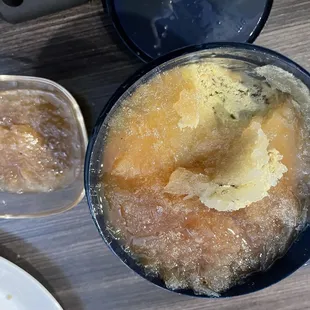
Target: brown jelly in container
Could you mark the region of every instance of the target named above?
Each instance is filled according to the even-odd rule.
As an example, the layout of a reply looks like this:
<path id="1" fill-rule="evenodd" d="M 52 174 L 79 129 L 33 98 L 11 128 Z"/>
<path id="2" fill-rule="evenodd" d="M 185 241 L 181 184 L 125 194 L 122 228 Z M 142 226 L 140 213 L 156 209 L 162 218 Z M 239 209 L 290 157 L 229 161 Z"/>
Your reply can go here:
<path id="1" fill-rule="evenodd" d="M 72 96 L 61 86 L 49 80 L 31 77 L 11 76 L 0 76 L 0 150 L 1 154 L 0 163 L 0 218 L 13 218 L 36 217 L 54 214 L 68 210 L 77 204 L 82 198 L 84 194 L 83 183 L 83 163 L 87 140 L 84 121 L 78 105 Z"/>

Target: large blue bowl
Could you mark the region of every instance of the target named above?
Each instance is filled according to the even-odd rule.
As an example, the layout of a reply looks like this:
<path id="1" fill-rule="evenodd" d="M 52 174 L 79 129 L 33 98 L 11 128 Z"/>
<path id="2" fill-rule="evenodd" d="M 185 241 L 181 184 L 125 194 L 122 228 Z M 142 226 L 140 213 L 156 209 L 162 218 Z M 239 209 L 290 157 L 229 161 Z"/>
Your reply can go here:
<path id="1" fill-rule="evenodd" d="M 100 175 L 100 167 L 104 150 L 105 122 L 109 113 L 113 111 L 113 108 L 117 107 L 122 97 L 128 91 L 132 91 L 138 86 L 159 72 L 167 70 L 174 66 L 185 63 L 198 61 L 203 58 L 222 60 L 228 59 L 230 61 L 252 67 L 267 65 L 273 65 L 279 67 L 292 74 L 306 85 L 310 90 L 310 76 L 308 72 L 300 66 L 284 56 L 268 49 L 250 44 L 240 43 L 214 43 L 186 48 L 171 53 L 146 65 L 132 76 L 123 84 L 119 88 L 103 108 L 90 139 L 87 151 L 85 163 L 85 184 L 86 194 L 91 214 L 98 230 L 103 239 L 112 252 L 116 255 L 130 268 L 138 274 L 149 281 L 158 286 L 169 290 L 165 285 L 161 278 L 150 275 L 125 251 L 118 241 L 114 239 L 106 225 L 106 220 L 101 208 L 104 203 L 99 194 L 98 182 Z M 283 257 L 275 261 L 273 265 L 266 271 L 253 274 L 245 279 L 241 283 L 222 293 L 220 297 L 231 297 L 251 293 L 269 286 L 283 279 L 291 274 L 304 265 L 310 258 L 310 227 L 307 225 Z M 192 296 L 196 296 L 192 290 L 176 290 L 175 292 Z M 204 295 L 197 295 L 200 297 L 211 297 Z"/>

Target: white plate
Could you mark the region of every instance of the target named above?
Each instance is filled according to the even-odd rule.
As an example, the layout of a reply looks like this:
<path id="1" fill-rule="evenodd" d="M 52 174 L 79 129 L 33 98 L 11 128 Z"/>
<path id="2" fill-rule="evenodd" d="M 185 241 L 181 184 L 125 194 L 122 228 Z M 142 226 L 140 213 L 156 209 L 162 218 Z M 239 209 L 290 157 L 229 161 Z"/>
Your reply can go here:
<path id="1" fill-rule="evenodd" d="M 3 310 L 62 310 L 62 308 L 50 293 L 36 280 L 22 269 L 0 256 L 0 309 Z"/>

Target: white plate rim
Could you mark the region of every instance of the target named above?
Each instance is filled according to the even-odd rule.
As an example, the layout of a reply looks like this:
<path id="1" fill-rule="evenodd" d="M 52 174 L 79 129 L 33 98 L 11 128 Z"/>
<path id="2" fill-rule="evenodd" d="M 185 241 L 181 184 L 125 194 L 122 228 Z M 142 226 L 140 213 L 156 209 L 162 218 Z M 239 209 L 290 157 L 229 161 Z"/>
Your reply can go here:
<path id="1" fill-rule="evenodd" d="M 50 292 L 37 280 L 31 275 L 23 269 L 17 265 L 8 260 L 2 256 L 0 256 L 0 265 L 2 264 L 12 271 L 13 272 L 17 274 L 21 277 L 23 277 L 38 288 L 38 289 L 42 291 L 42 295 L 43 293 L 50 301 L 55 307 L 55 309 L 63 310 L 63 309 L 58 302 Z"/>

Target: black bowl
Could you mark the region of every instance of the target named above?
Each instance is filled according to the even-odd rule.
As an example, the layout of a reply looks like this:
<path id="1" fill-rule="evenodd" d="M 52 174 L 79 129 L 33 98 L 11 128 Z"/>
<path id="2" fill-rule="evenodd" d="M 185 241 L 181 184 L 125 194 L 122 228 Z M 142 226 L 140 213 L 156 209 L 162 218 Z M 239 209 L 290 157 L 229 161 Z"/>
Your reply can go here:
<path id="1" fill-rule="evenodd" d="M 100 167 L 104 150 L 105 121 L 107 120 L 107 116 L 117 107 L 121 98 L 128 91 L 132 91 L 137 87 L 139 83 L 143 83 L 152 76 L 161 70 L 183 63 L 185 58 L 186 61 L 195 62 L 202 58 L 223 59 L 229 59 L 250 66 L 274 65 L 283 69 L 291 73 L 305 84 L 310 90 L 310 74 L 300 66 L 284 56 L 271 50 L 250 44 L 240 43 L 215 43 L 185 48 L 171 53 L 146 65 L 132 76 L 123 84 L 119 88 L 104 107 L 98 119 L 89 142 L 85 162 L 85 184 L 86 194 L 91 214 L 99 232 L 105 242 L 112 252 L 116 255 L 130 268 L 144 278 L 156 285 L 168 290 L 161 278 L 149 274 L 127 253 L 107 228 L 104 214 L 101 208 L 103 201 L 99 194 L 98 178 L 100 177 Z M 248 294 L 267 287 L 283 279 L 304 265 L 310 258 L 310 228 L 307 224 L 305 229 L 300 233 L 298 237 L 283 257 L 275 261 L 273 265 L 266 271 L 253 274 L 248 277 L 241 283 L 222 293 L 220 297 L 230 297 Z M 186 295 L 204 297 L 211 297 L 204 295 L 195 295 L 194 290 L 178 290 L 172 291 Z"/>

